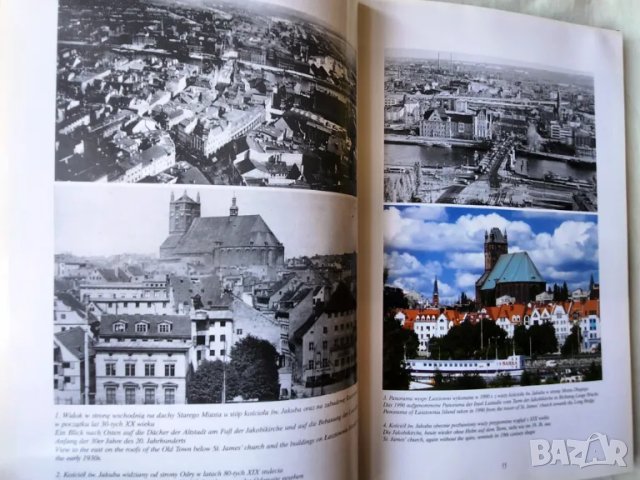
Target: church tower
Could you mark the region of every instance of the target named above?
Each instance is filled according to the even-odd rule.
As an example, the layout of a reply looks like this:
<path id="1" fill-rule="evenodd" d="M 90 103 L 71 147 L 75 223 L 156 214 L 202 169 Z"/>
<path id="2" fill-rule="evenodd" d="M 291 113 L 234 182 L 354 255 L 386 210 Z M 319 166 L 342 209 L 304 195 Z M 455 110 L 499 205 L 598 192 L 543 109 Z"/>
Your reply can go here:
<path id="1" fill-rule="evenodd" d="M 438 307 L 439 305 L 438 281 L 438 280 L 436 275 L 434 282 L 432 301 L 433 306 Z"/>
<path id="2" fill-rule="evenodd" d="M 496 264 L 500 256 L 508 253 L 508 242 L 506 229 L 503 234 L 498 228 L 494 227 L 490 232 L 485 232 L 484 250 L 485 264 L 485 272 L 491 271 Z"/>
<path id="3" fill-rule="evenodd" d="M 230 208 L 230 215 L 231 217 L 238 216 L 239 210 L 239 209 L 236 203 L 236 198 L 235 195 L 232 199 L 232 204 Z"/>
<path id="4" fill-rule="evenodd" d="M 201 211 L 200 197 L 198 193 L 195 201 L 188 196 L 185 190 L 182 196 L 176 200 L 173 192 L 171 193 L 170 210 L 170 234 L 182 234 L 187 231 L 195 219 L 200 217 Z"/>

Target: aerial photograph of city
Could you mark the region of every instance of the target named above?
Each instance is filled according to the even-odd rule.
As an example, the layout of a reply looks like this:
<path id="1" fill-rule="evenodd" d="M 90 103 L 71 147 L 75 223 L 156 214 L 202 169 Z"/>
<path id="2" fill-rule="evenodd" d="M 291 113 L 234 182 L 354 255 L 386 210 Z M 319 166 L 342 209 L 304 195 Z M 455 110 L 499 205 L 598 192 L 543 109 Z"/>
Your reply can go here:
<path id="1" fill-rule="evenodd" d="M 388 390 L 466 389 L 582 382 L 602 379 L 600 292 L 598 256 L 597 215 L 586 213 L 489 209 L 474 207 L 448 207 L 437 205 L 385 206 L 383 357 L 383 387 Z"/>
<path id="2" fill-rule="evenodd" d="M 538 208 L 556 210 L 597 211 L 596 144 L 593 75 L 488 58 L 473 57 L 457 53 L 414 50 L 387 50 L 385 60 L 384 136 L 385 160 L 384 190 L 386 202 L 402 202 Z"/>
<path id="3" fill-rule="evenodd" d="M 355 51 L 339 34 L 301 12 L 265 2 L 232 2 L 221 0 L 61 0 L 59 7 L 57 73 L 55 179 L 59 181 L 273 186 L 331 191 L 355 195 L 355 167 Z"/>
<path id="4" fill-rule="evenodd" d="M 94 186 L 90 184 L 71 184 L 56 188 L 55 268 L 53 310 L 53 383 L 55 404 L 159 404 L 216 403 L 287 400 L 329 394 L 351 386 L 356 382 L 356 310 L 355 199 L 345 195 L 310 195 L 303 192 L 266 189 L 218 189 Z"/>

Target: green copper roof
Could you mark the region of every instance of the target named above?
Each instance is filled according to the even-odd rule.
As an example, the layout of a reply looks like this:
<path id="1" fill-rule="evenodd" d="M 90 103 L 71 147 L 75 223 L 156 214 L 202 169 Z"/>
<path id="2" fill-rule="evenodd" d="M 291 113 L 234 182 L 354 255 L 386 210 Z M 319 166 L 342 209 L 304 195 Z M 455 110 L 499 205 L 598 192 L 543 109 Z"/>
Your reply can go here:
<path id="1" fill-rule="evenodd" d="M 526 251 L 509 254 L 502 254 L 481 288 L 483 290 L 495 289 L 497 285 L 502 283 L 525 282 L 545 282 L 537 268 Z"/>

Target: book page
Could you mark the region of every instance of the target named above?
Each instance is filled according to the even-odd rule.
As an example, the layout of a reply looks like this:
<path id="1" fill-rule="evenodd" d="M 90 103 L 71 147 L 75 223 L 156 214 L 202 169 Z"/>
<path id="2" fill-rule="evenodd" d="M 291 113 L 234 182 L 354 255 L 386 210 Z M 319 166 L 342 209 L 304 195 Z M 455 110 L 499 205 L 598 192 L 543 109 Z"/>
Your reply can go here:
<path id="1" fill-rule="evenodd" d="M 370 82 L 364 89 L 370 104 L 371 132 L 376 131 L 370 152 L 378 168 L 369 180 L 378 182 L 371 208 L 382 212 L 378 237 L 361 250 L 379 259 L 368 273 L 372 286 L 384 278 L 382 301 L 372 304 L 370 317 L 382 319 L 367 332 L 373 346 L 369 356 L 371 402 L 362 406 L 372 420 L 369 426 L 370 456 L 365 459 L 368 478 L 393 478 L 416 475 L 470 477 L 481 462 L 484 473 L 496 478 L 587 478 L 629 471 L 632 463 L 625 189 L 621 37 L 615 33 L 483 9 L 409 2 L 367 5 L 360 10 L 360 44 L 371 41 L 370 49 L 360 51 Z"/>
<path id="2" fill-rule="evenodd" d="M 204 478 L 273 479 L 355 478 L 357 466 L 356 255 L 357 251 L 355 37 L 355 3 L 336 1 L 63 1 L 44 5 L 28 2 L 10 5 L 8 12 L 16 26 L 28 21 L 39 39 L 9 50 L 16 74 L 10 82 L 15 123 L 3 138 L 12 161 L 8 173 L 8 197 L 23 198 L 8 211 L 9 297 L 6 330 L 2 343 L 2 359 L 23 365 L 3 376 L 8 390 L 2 401 L 0 477 L 17 479 L 76 478 Z M 6 36 L 18 45 L 23 37 L 17 28 Z M 28 349 L 21 336 L 29 330 Z"/>

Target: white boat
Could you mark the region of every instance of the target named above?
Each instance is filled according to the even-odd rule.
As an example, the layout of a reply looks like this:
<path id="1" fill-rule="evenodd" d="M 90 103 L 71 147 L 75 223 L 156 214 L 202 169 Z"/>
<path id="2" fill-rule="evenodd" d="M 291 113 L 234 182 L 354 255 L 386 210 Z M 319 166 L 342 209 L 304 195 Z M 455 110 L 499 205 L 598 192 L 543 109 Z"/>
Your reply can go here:
<path id="1" fill-rule="evenodd" d="M 424 383 L 431 382 L 436 372 L 438 372 L 445 376 L 461 376 L 465 374 L 472 375 L 477 374 L 484 378 L 491 379 L 499 375 L 509 374 L 512 378 L 516 379 L 520 378 L 524 371 L 524 362 L 525 356 L 519 355 L 512 355 L 504 359 L 460 360 L 409 359 L 405 361 L 411 372 L 412 378 L 415 382 Z"/>

